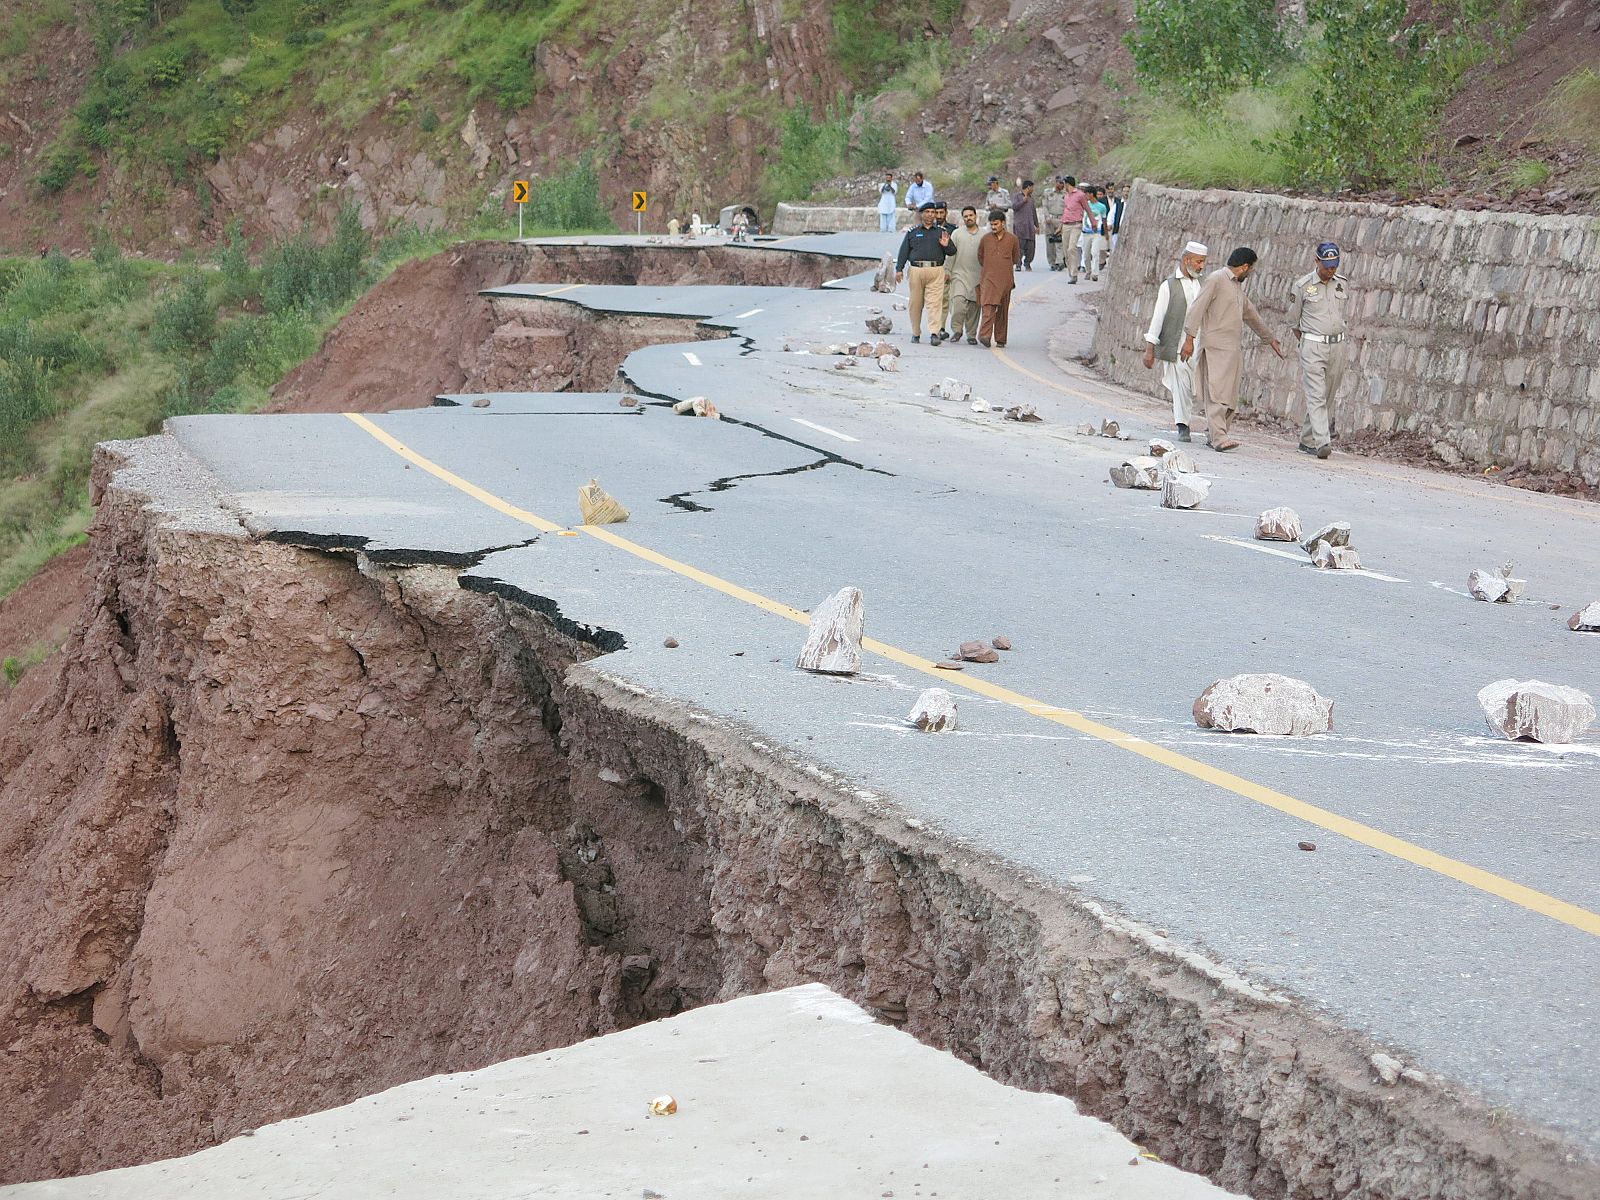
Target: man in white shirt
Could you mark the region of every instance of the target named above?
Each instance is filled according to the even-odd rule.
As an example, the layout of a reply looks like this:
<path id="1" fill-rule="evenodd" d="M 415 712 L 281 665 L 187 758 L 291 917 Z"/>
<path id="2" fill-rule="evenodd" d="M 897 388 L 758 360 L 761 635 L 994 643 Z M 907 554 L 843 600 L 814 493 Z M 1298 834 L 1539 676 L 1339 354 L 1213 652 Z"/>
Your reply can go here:
<path id="1" fill-rule="evenodd" d="M 933 200 L 934 196 L 934 189 L 932 184 L 924 178 L 923 172 L 918 171 L 914 175 L 912 184 L 908 187 L 905 196 L 905 207 L 913 213 L 920 213 L 923 205 Z"/>
<path id="2" fill-rule="evenodd" d="M 1162 384 L 1171 394 L 1174 419 L 1179 440 L 1187 442 L 1191 440 L 1190 424 L 1194 392 L 1194 372 L 1192 361 L 1179 357 L 1188 308 L 1199 294 L 1209 248 L 1200 242 L 1190 241 L 1185 246 L 1174 274 L 1164 281 L 1159 289 L 1151 321 L 1145 334 L 1146 348 L 1143 365 L 1152 369 L 1159 358 L 1162 364 Z"/>
<path id="3" fill-rule="evenodd" d="M 896 226 L 895 216 L 898 204 L 898 193 L 892 172 L 887 172 L 884 180 L 879 186 L 879 196 L 877 204 L 877 211 L 879 218 L 879 233 L 894 233 Z"/>

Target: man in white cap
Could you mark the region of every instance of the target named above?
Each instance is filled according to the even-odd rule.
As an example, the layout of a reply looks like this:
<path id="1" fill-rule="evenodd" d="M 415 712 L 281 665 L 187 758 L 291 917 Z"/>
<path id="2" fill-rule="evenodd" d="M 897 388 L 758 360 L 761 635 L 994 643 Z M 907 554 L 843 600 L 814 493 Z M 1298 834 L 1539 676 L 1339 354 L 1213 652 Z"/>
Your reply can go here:
<path id="1" fill-rule="evenodd" d="M 1189 307 L 1199 294 L 1201 276 L 1207 260 L 1208 248 L 1198 241 L 1189 241 L 1184 247 L 1174 274 L 1165 280 L 1159 289 L 1150 323 L 1145 335 L 1144 366 L 1152 369 L 1159 358 L 1162 365 L 1162 384 L 1171 395 L 1173 415 L 1179 441 L 1191 441 L 1190 421 L 1193 408 L 1194 375 L 1192 362 L 1179 358 L 1184 326 Z"/>
<path id="2" fill-rule="evenodd" d="M 1331 454 L 1331 432 L 1330 411 L 1345 368 L 1348 347 L 1345 308 L 1349 293 L 1348 280 L 1338 269 L 1341 259 L 1339 247 L 1333 242 L 1323 242 L 1316 249 L 1317 268 L 1292 283 L 1289 320 L 1299 342 L 1301 380 L 1306 408 L 1299 450 L 1325 460 Z"/>

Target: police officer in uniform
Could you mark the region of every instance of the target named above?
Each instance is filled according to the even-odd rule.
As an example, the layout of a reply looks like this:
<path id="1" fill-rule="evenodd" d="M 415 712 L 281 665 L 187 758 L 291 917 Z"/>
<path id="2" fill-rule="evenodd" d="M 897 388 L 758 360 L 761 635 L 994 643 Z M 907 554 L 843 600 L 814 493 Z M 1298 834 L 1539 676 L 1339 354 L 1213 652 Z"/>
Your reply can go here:
<path id="1" fill-rule="evenodd" d="M 899 251 L 896 264 L 896 284 L 904 278 L 909 264 L 909 314 L 913 343 L 920 343 L 923 311 L 926 304 L 930 320 L 930 343 L 937 347 L 944 339 L 938 328 L 943 312 L 944 264 L 949 248 L 950 232 L 936 223 L 936 204 L 930 200 L 920 206 L 921 224 L 907 231 Z"/>
<path id="2" fill-rule="evenodd" d="M 1350 290 L 1347 277 L 1339 272 L 1341 257 L 1338 245 L 1325 241 L 1316 248 L 1317 269 L 1295 280 L 1291 288 L 1290 322 L 1299 341 L 1301 380 L 1306 409 L 1299 450 L 1325 460 L 1331 453 L 1331 416 L 1334 398 L 1341 382 L 1348 355 L 1346 308 Z"/>

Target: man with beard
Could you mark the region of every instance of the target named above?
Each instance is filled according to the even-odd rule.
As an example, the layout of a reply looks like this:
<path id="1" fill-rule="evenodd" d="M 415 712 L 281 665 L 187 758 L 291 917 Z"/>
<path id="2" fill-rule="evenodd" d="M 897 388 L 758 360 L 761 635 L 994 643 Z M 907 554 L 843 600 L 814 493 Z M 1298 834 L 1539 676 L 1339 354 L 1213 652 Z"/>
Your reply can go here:
<path id="1" fill-rule="evenodd" d="M 978 253 L 979 247 L 986 234 L 979 226 L 976 209 L 970 205 L 962 209 L 962 226 L 951 235 L 950 255 L 947 259 L 951 341 L 965 336 L 968 345 L 976 345 L 980 316 L 978 292 L 981 270 Z"/>
<path id="2" fill-rule="evenodd" d="M 1238 247 L 1229 255 L 1227 267 L 1214 272 L 1203 284 L 1194 302 L 1189 305 L 1184 327 L 1186 337 L 1179 358 L 1185 362 L 1194 357 L 1196 389 L 1207 413 L 1209 445 L 1216 451 L 1230 451 L 1241 444 L 1228 435 L 1237 408 L 1242 360 L 1242 331 L 1246 323 L 1282 358 L 1286 355 L 1244 292 L 1242 286 L 1258 259 L 1252 248 Z"/>
<path id="3" fill-rule="evenodd" d="M 1208 250 L 1204 244 L 1190 240 L 1184 248 L 1174 274 L 1166 279 L 1159 289 L 1150 323 L 1145 335 L 1144 366 L 1152 369 L 1158 359 L 1162 365 L 1162 383 L 1171 396 L 1174 419 L 1179 440 L 1186 442 L 1191 440 L 1190 422 L 1193 403 L 1194 372 L 1192 362 L 1180 359 L 1179 354 L 1187 312 L 1198 296 Z"/>
<path id="4" fill-rule="evenodd" d="M 1007 343 L 1010 298 L 1015 286 L 1015 268 L 1021 259 L 1021 247 L 1017 237 L 1006 228 L 1006 212 L 1000 208 L 989 211 L 990 233 L 980 241 L 978 249 L 980 271 L 978 298 L 982 313 L 978 342 L 987 347 L 992 343 L 1003 348 Z"/>
<path id="5" fill-rule="evenodd" d="M 1038 224 L 1037 210 L 1033 197 L 1034 181 L 1025 179 L 1019 193 L 1012 199 L 1012 231 L 1020 242 L 1023 269 L 1030 271 L 1035 252 Z"/>

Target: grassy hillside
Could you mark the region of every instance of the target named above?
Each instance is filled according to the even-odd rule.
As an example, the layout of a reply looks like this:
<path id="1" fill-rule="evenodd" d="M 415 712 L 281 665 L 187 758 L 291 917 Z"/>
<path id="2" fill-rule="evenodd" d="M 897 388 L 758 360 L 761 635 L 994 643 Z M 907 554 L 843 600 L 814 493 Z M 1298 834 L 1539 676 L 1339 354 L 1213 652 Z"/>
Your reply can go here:
<path id="1" fill-rule="evenodd" d="M 454 100 L 442 115 L 430 107 L 401 110 L 424 133 L 459 128 L 471 103 L 484 96 L 509 109 L 530 103 L 535 89 L 534 53 L 541 42 L 557 33 L 581 35 L 598 27 L 602 10 L 581 0 L 194 0 L 99 0 L 87 5 L 97 62 L 88 89 L 48 154 L 39 182 L 48 191 L 60 191 L 82 175 L 91 177 L 110 162 L 159 167 L 177 181 L 235 144 L 259 136 L 295 112 L 314 107 L 338 126 L 353 128 L 391 96 L 427 86 Z M 32 11 L 29 24 L 38 27 L 61 18 L 65 0 L 53 0 Z"/>
<path id="2" fill-rule="evenodd" d="M 348 209 L 327 242 L 300 235 L 273 246 L 255 266 L 236 237 L 227 240 L 209 261 L 177 265 L 129 259 L 103 238 L 91 259 L 74 261 L 56 252 L 37 259 L 0 259 L 0 599 L 52 556 L 81 540 L 89 520 L 86 480 L 93 447 L 98 441 L 147 435 L 169 416 L 200 412 L 245 412 L 261 406 L 278 379 L 317 350 L 325 333 L 356 298 L 402 260 L 439 249 L 442 241 L 413 232 L 374 242 Z"/>

